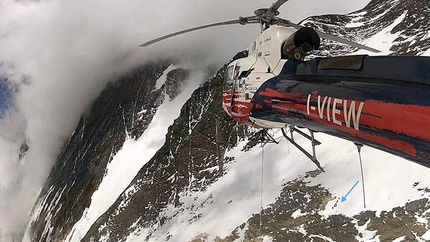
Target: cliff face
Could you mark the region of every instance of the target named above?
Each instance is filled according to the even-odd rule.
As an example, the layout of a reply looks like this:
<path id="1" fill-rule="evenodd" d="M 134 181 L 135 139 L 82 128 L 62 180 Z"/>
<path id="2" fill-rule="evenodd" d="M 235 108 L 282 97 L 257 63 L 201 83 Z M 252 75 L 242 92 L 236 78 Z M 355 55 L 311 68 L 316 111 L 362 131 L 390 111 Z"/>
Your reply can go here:
<path id="1" fill-rule="evenodd" d="M 168 62 L 148 65 L 132 72 L 115 83 L 108 85 L 94 104 L 88 114 L 82 117 L 74 133 L 65 145 L 56 163 L 42 192 L 43 198 L 34 212 L 36 216 L 34 222 L 34 239 L 40 241 L 52 239 L 61 240 L 68 234 L 67 228 L 71 228 L 79 219 L 86 207 L 90 205 L 92 195 L 97 188 L 105 173 L 107 165 L 121 148 L 126 138 L 136 138 L 140 136 L 150 123 L 158 107 L 163 101 L 162 90 L 154 90 L 156 82 L 167 67 Z"/>
<path id="2" fill-rule="evenodd" d="M 179 209 L 181 205 L 180 197 L 189 192 L 203 191 L 218 178 L 218 157 L 216 152 L 215 131 L 215 119 L 219 119 L 221 124 L 225 125 L 224 134 L 230 131 L 232 126 L 221 108 L 222 71 L 210 81 L 204 84 L 194 92 L 181 109 L 180 115 L 169 128 L 166 137 L 166 141 L 156 154 L 139 172 L 130 185 L 111 207 L 93 226 L 84 240 L 99 240 L 103 236 L 108 236 L 113 241 L 125 239 L 132 231 L 132 225 L 134 226 L 150 228 L 157 225 L 161 225 L 169 218 L 159 214 L 162 210 L 171 205 Z"/>
<path id="3" fill-rule="evenodd" d="M 356 160 L 355 147 L 344 141 L 318 134 L 317 139 L 328 145 L 318 150 L 327 173 L 321 173 L 302 155 L 287 144 L 262 147 L 247 141 L 257 130 L 238 126 L 222 111 L 222 84 L 226 66 L 215 72 L 198 73 L 177 67 L 166 61 L 146 65 L 129 73 L 106 87 L 87 114 L 82 117 L 74 133 L 65 145 L 42 191 L 33 211 L 29 234 L 32 241 L 259 241 L 389 241 L 401 238 L 405 240 L 430 240 L 429 228 L 430 210 L 430 181 L 424 169 L 401 159 L 373 150 L 365 150 L 369 196 L 374 208 L 364 209 L 357 191 L 354 199 L 342 204 L 340 199 L 349 185 L 356 181 Z M 428 52 L 430 45 L 428 32 L 429 1 L 414 1 L 393 0 L 389 1 L 375 0 L 363 9 L 346 15 L 327 15 L 308 18 L 302 23 L 329 33 L 381 48 L 384 54 L 415 55 Z M 321 49 L 312 56 L 349 54 L 353 48 L 324 40 Z M 396 169 L 386 169 L 388 163 Z M 220 130 L 217 138 L 216 122 Z"/>

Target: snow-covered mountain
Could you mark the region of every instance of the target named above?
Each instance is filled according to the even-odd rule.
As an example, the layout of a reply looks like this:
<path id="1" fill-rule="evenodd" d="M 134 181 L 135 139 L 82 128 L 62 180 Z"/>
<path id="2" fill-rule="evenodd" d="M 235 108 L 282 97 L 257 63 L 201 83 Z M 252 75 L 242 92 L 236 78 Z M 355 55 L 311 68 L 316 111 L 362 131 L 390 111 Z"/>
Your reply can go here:
<path id="1" fill-rule="evenodd" d="M 430 45 L 429 18 L 430 15 L 429 2 L 425 0 L 372 0 L 365 8 L 346 15 L 330 15 L 316 16 L 305 19 L 302 24 L 312 27 L 321 31 L 329 33 L 371 46 L 375 47 L 384 54 L 405 55 L 430 55 Z M 357 50 L 355 48 L 330 41 L 325 43 L 317 55 L 325 56 L 347 54 Z M 371 53 L 366 51 L 361 51 L 353 53 Z"/>
<path id="2" fill-rule="evenodd" d="M 362 152 L 365 180 L 361 179 L 357 149 L 352 143 L 322 134 L 317 134 L 316 138 L 323 143 L 317 149 L 319 159 L 325 170 L 323 174 L 299 151 L 283 140 L 277 145 L 271 143 L 263 147 L 249 142 L 248 138 L 257 130 L 244 127 L 234 130 L 235 123 L 221 110 L 222 85 L 225 66 L 216 72 L 211 67 L 205 72 L 196 71 L 186 65 L 176 64 L 171 61 L 146 64 L 106 87 L 63 148 L 32 212 L 32 219 L 24 237 L 25 241 L 421 241 L 430 240 L 430 170 L 411 162 L 365 146 Z M 430 39 L 429 30 L 430 2 L 421 0 L 375 0 L 363 9 L 347 15 L 327 15 L 308 18 L 303 23 L 325 32 L 351 39 L 382 50 L 384 54 L 407 55 L 430 55 Z M 355 50 L 347 46 L 331 42 L 323 42 L 322 49 L 314 54 L 319 56 L 349 54 Z M 221 151 L 226 156 L 222 162 L 218 160 L 215 124 L 217 119 L 220 124 L 222 140 Z M 361 186 L 365 182 L 366 208 L 364 208 Z M 296 141 L 310 149 L 307 141 L 297 136 Z M 274 131 L 273 135 L 278 139 L 282 135 Z M 342 196 L 347 196 L 347 200 L 342 202 Z"/>

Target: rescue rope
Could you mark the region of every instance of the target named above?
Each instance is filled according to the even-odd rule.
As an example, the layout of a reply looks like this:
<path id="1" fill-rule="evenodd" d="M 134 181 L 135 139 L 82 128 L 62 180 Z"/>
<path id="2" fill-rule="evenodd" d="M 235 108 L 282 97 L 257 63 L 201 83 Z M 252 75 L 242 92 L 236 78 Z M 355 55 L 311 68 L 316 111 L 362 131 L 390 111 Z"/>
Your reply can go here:
<path id="1" fill-rule="evenodd" d="M 262 235 L 262 222 L 263 204 L 263 190 L 264 172 L 264 165 L 263 167 L 264 161 L 264 146 L 262 143 L 261 148 L 262 152 L 261 161 L 261 172 L 260 195 L 260 215 L 259 228 L 260 238 Z"/>

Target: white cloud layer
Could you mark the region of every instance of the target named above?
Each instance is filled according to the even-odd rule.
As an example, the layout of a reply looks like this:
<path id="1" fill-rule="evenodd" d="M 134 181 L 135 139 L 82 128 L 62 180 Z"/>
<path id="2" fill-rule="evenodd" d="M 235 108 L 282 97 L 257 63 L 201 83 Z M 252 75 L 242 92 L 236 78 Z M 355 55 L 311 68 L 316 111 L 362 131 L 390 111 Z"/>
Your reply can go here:
<path id="1" fill-rule="evenodd" d="M 44 181 L 53 165 L 63 143 L 73 131 L 81 115 L 98 95 L 109 79 L 149 60 L 168 57 L 179 57 L 184 61 L 194 61 L 197 67 L 203 67 L 208 63 L 223 63 L 239 51 L 247 47 L 256 36 L 260 26 L 230 26 L 211 29 L 185 35 L 161 42 L 149 48 L 139 48 L 138 45 L 164 34 L 199 25 L 228 20 L 251 15 L 255 9 L 268 6 L 274 1 L 240 0 L 231 1 L 227 0 L 209 1 L 190 0 L 172 1 L 129 0 L 23 1 L 0 0 L 0 63 L 4 63 L 2 73 L 21 87 L 15 98 L 15 105 L 8 117 L 0 121 L 0 234 L 21 233 L 28 220 L 28 214 Z M 370 0 L 362 0 L 353 2 L 321 0 L 288 1 L 281 9 L 281 17 L 297 22 L 309 15 L 332 13 L 344 13 L 356 10 L 365 6 Z M 25 140 L 30 148 L 24 160 L 18 161 L 18 151 Z"/>

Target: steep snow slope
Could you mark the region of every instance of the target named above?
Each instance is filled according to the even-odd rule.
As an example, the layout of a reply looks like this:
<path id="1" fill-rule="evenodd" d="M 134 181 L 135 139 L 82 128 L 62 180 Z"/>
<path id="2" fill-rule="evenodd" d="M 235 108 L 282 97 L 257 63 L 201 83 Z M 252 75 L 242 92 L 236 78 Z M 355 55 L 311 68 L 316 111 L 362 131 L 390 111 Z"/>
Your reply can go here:
<path id="1" fill-rule="evenodd" d="M 31 223 L 39 226 L 31 232 L 33 237 L 37 237 L 41 240 L 47 240 L 51 237 L 59 237 L 64 240 L 69 231 L 53 228 L 72 226 L 82 217 L 82 212 L 91 204 L 91 196 L 106 173 L 105 168 L 122 146 L 126 139 L 139 137 L 151 122 L 159 105 L 163 103 L 164 97 L 162 89 L 154 90 L 156 82 L 168 66 L 166 63 L 149 63 L 145 66 L 126 74 L 115 83 L 108 86 L 92 106 L 90 112 L 81 118 L 79 125 L 66 144 L 52 171 L 47 183 L 41 192 L 40 198 L 34 209 Z M 28 227 L 27 233 L 32 228 Z"/>
<path id="2" fill-rule="evenodd" d="M 328 15 L 316 16 L 305 19 L 302 24 L 313 27 L 323 32 L 332 34 L 377 48 L 381 51 L 378 55 L 394 54 L 395 55 L 424 55 L 430 48 L 430 35 L 428 34 L 430 9 L 428 1 L 416 0 L 372 0 L 365 8 L 346 15 Z M 334 56 L 353 53 L 356 54 L 372 54 L 371 52 L 363 51 L 356 52 L 356 48 L 348 46 L 331 41 L 324 41 L 320 50 L 315 55 L 326 56 Z"/>
<path id="3" fill-rule="evenodd" d="M 210 242 L 217 236 L 224 238 L 253 214 L 260 213 L 260 186 L 262 170 L 261 161 L 263 157 L 263 206 L 274 203 L 285 183 L 316 169 L 315 165 L 294 147 L 288 147 L 288 143 L 284 140 L 279 145 L 271 144 L 264 146 L 264 155 L 258 146 L 247 152 L 242 151 L 245 140 L 225 155 L 235 157 L 235 161 L 228 167 L 228 173 L 203 192 L 190 193 L 184 194 L 181 198 L 181 208 L 175 208 L 172 204 L 159 213 L 171 219 L 155 230 L 150 237 L 150 241 L 163 241 L 168 238 L 172 241 L 189 241 L 197 235 L 206 234 Z M 430 178 L 428 169 L 381 151 L 365 147 L 362 152 L 366 186 L 366 198 L 367 206 L 364 210 L 361 186 L 355 188 L 348 197 L 346 202 L 340 203 L 340 198 L 345 195 L 357 180 L 361 181 L 360 169 L 357 150 L 354 144 L 340 139 L 322 134 L 317 134 L 316 138 L 323 143 L 317 150 L 319 158 L 326 172 L 322 173 L 315 177 L 309 177 L 305 179 L 309 186 L 320 184 L 327 189 L 332 195 L 326 206 L 318 212 L 325 217 L 337 214 L 352 216 L 366 210 L 371 210 L 380 213 L 384 210 L 390 210 L 397 206 L 401 206 L 410 201 L 422 198 L 430 198 L 430 193 L 426 193 L 418 188 L 430 188 Z M 127 241 L 141 241 L 148 237 L 148 229 L 138 228 L 128 237 Z M 299 209 L 295 211 L 297 217 L 304 216 L 307 212 Z M 297 137 L 298 142 L 303 143 L 303 139 Z M 415 188 L 413 183 L 419 183 Z M 339 204 L 333 209 L 335 203 Z"/>
<path id="4" fill-rule="evenodd" d="M 81 241 L 91 226 L 115 201 L 127 187 L 136 175 L 143 165 L 145 165 L 165 142 L 165 136 L 168 127 L 172 124 L 174 119 L 177 117 L 182 106 L 192 93 L 198 86 L 200 81 L 205 75 L 201 72 L 193 72 L 190 76 L 186 86 L 180 95 L 176 97 L 174 102 L 165 101 L 158 109 L 151 123 L 139 139 L 134 140 L 129 136 L 120 151 L 116 154 L 107 166 L 105 175 L 102 180 L 97 190 L 93 193 L 90 206 L 84 212 L 81 219 L 76 223 L 67 237 L 65 241 Z M 157 89 L 161 88 L 166 81 L 167 73 L 180 67 L 171 66 L 167 69 L 157 82 Z"/>

